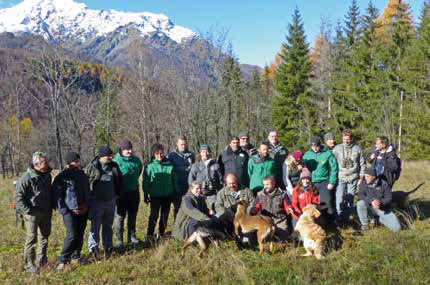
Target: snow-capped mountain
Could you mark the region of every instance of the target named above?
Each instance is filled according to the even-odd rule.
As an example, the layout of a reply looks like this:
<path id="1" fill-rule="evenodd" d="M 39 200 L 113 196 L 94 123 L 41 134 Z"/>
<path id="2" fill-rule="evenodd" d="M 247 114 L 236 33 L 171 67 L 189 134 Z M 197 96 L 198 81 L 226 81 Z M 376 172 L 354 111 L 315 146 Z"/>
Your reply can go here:
<path id="1" fill-rule="evenodd" d="M 59 37 L 63 40 L 77 40 L 83 43 L 98 37 L 104 36 L 126 26 L 132 26 L 141 33 L 142 37 L 150 35 L 156 35 L 160 37 L 167 37 L 180 45 L 183 40 L 192 38 L 196 36 L 194 32 L 186 28 L 174 25 L 167 16 L 160 14 L 155 14 L 146 12 L 136 13 L 120 12 L 115 10 L 103 11 L 93 10 L 86 7 L 85 3 L 79 3 L 72 0 L 25 0 L 12 8 L 0 9 L 0 32 L 27 33 L 40 35 L 49 40 L 55 40 Z"/>

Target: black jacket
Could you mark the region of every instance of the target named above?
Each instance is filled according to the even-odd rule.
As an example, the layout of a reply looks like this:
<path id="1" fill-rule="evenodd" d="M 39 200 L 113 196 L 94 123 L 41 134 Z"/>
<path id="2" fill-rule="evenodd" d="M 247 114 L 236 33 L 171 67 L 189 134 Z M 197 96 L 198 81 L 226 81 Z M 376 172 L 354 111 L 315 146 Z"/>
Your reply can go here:
<path id="1" fill-rule="evenodd" d="M 78 209 L 83 204 L 89 205 L 89 181 L 88 177 L 82 170 L 78 169 L 65 169 L 55 177 L 53 184 L 54 195 L 58 209 L 60 214 L 63 215 L 67 214 L 69 211 Z"/>
<path id="2" fill-rule="evenodd" d="M 219 166 L 217 162 L 212 159 L 208 164 L 208 168 L 203 161 L 196 162 L 192 165 L 191 170 L 188 177 L 188 183 L 190 184 L 194 181 L 198 181 L 202 183 L 202 187 L 203 195 L 210 196 L 215 194 L 222 188 L 223 182 L 222 175 L 221 175 Z"/>
<path id="3" fill-rule="evenodd" d="M 223 178 L 228 174 L 233 173 L 237 175 L 240 184 L 247 187 L 249 186 L 248 178 L 247 173 L 247 166 L 249 157 L 247 152 L 240 147 L 235 153 L 228 145 L 227 149 L 220 154 L 218 159 L 218 163 L 220 167 L 220 171 Z"/>
<path id="4" fill-rule="evenodd" d="M 358 195 L 358 199 L 365 201 L 367 206 L 370 208 L 372 208 L 371 204 L 373 200 L 379 200 L 381 203 L 381 209 L 388 209 L 392 200 L 392 193 L 391 188 L 385 181 L 381 179 L 377 179 L 374 183 L 370 185 L 364 180 L 360 185 Z"/>
<path id="5" fill-rule="evenodd" d="M 394 146 L 390 145 L 385 153 L 382 153 L 376 150 L 372 150 L 370 154 L 374 153 L 378 157 L 372 160 L 369 158 L 368 160 L 377 171 L 380 178 L 387 182 L 391 188 L 399 178 L 401 173 L 401 161 L 397 155 Z M 378 169 L 378 161 L 382 167 L 382 169 Z"/>
<path id="6" fill-rule="evenodd" d="M 101 164 L 98 157 L 94 158 L 85 168 L 85 173 L 88 175 L 91 195 L 94 190 L 95 186 L 100 180 L 103 172 Z M 115 194 L 119 196 L 121 195 L 122 183 L 122 177 L 121 172 L 118 165 L 115 161 L 112 161 L 111 163 Z"/>

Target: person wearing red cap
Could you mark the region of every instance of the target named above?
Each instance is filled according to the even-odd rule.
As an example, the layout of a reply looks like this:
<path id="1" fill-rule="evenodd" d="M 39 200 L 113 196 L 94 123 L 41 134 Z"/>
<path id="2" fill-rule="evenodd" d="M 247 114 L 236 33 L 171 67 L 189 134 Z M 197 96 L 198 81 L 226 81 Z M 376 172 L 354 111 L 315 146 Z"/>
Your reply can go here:
<path id="1" fill-rule="evenodd" d="M 282 175 L 283 181 L 286 188 L 287 195 L 290 200 L 292 197 L 293 192 L 293 188 L 297 185 L 300 179 L 300 173 L 302 169 L 301 160 L 302 162 L 302 152 L 298 150 L 296 150 L 286 158 L 283 164 Z"/>
<path id="2" fill-rule="evenodd" d="M 318 189 L 312 184 L 311 179 L 311 173 L 308 168 L 303 168 L 300 175 L 300 180 L 298 184 L 294 188 L 293 192 L 291 205 L 288 205 L 288 201 L 284 200 L 284 208 L 287 213 L 291 214 L 293 218 L 292 223 L 294 229 L 296 225 L 303 208 L 310 204 L 319 205 L 319 196 Z"/>

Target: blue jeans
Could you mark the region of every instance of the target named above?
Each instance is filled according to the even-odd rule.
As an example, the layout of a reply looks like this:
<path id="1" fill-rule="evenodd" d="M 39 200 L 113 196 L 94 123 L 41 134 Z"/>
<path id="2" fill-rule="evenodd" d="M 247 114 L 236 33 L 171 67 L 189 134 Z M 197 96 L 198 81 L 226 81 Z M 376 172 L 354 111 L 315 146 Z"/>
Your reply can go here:
<path id="1" fill-rule="evenodd" d="M 88 241 L 88 248 L 90 252 L 93 252 L 95 248 L 98 248 L 100 240 L 100 229 L 102 226 L 102 235 L 103 245 L 105 250 L 109 250 L 113 248 L 113 232 L 112 228 L 114 220 L 116 205 L 116 198 L 108 202 L 95 200 L 91 203 L 89 211 L 89 219 L 91 223 L 90 231 Z"/>
<path id="2" fill-rule="evenodd" d="M 336 209 L 339 220 L 345 221 L 349 221 L 349 215 L 353 212 L 354 204 L 354 198 L 357 186 L 358 179 L 350 182 L 339 180 L 338 186 L 336 188 Z"/>
<path id="3" fill-rule="evenodd" d="M 401 230 L 401 226 L 399 221 L 397 217 L 392 211 L 376 209 L 373 208 L 371 209 L 368 208 L 365 201 L 361 200 L 357 202 L 357 211 L 360 221 L 362 225 L 369 225 L 368 210 L 372 211 L 374 215 L 378 216 L 379 218 L 380 223 L 382 224 L 394 232 L 397 232 Z"/>

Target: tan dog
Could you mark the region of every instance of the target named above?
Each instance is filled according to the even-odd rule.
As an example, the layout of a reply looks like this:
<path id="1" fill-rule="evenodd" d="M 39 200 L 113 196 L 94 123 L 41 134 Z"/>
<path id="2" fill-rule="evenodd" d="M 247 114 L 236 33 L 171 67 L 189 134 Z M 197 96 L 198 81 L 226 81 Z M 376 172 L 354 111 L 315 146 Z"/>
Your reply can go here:
<path id="1" fill-rule="evenodd" d="M 392 198 L 391 205 L 398 208 L 405 209 L 409 208 L 409 195 L 417 191 L 421 186 L 425 184 L 425 182 L 423 182 L 414 189 L 410 191 L 393 191 L 392 194 Z"/>
<path id="2" fill-rule="evenodd" d="M 304 246 L 306 250 L 306 254 L 301 256 L 309 256 L 314 255 L 318 259 L 322 259 L 322 251 L 325 239 L 326 239 L 326 234 L 324 230 L 320 226 L 316 224 L 314 220 L 322 214 L 317 210 L 315 205 L 310 204 L 303 208 L 303 212 L 298 221 L 295 230 L 299 232 L 303 240 Z"/>
<path id="3" fill-rule="evenodd" d="M 219 247 L 218 242 L 218 240 L 222 240 L 225 239 L 225 235 L 221 232 L 216 230 L 210 229 L 203 227 L 199 227 L 196 231 L 192 233 L 190 237 L 186 240 L 182 249 L 182 257 L 185 253 L 185 250 L 190 246 L 196 243 L 200 249 L 198 256 L 201 258 L 208 247 L 210 242 L 213 241 L 213 242 L 217 249 Z"/>
<path id="4" fill-rule="evenodd" d="M 236 237 L 236 241 L 241 244 L 242 240 L 241 239 L 242 233 L 249 233 L 257 231 L 257 238 L 259 245 L 259 254 L 262 255 L 264 250 L 264 241 L 266 237 L 270 237 L 270 252 L 274 251 L 273 250 L 273 237 L 275 233 L 275 226 L 272 218 L 260 215 L 252 216 L 247 214 L 246 211 L 248 204 L 243 201 L 239 201 L 237 205 L 237 209 L 234 220 L 234 229 Z"/>

